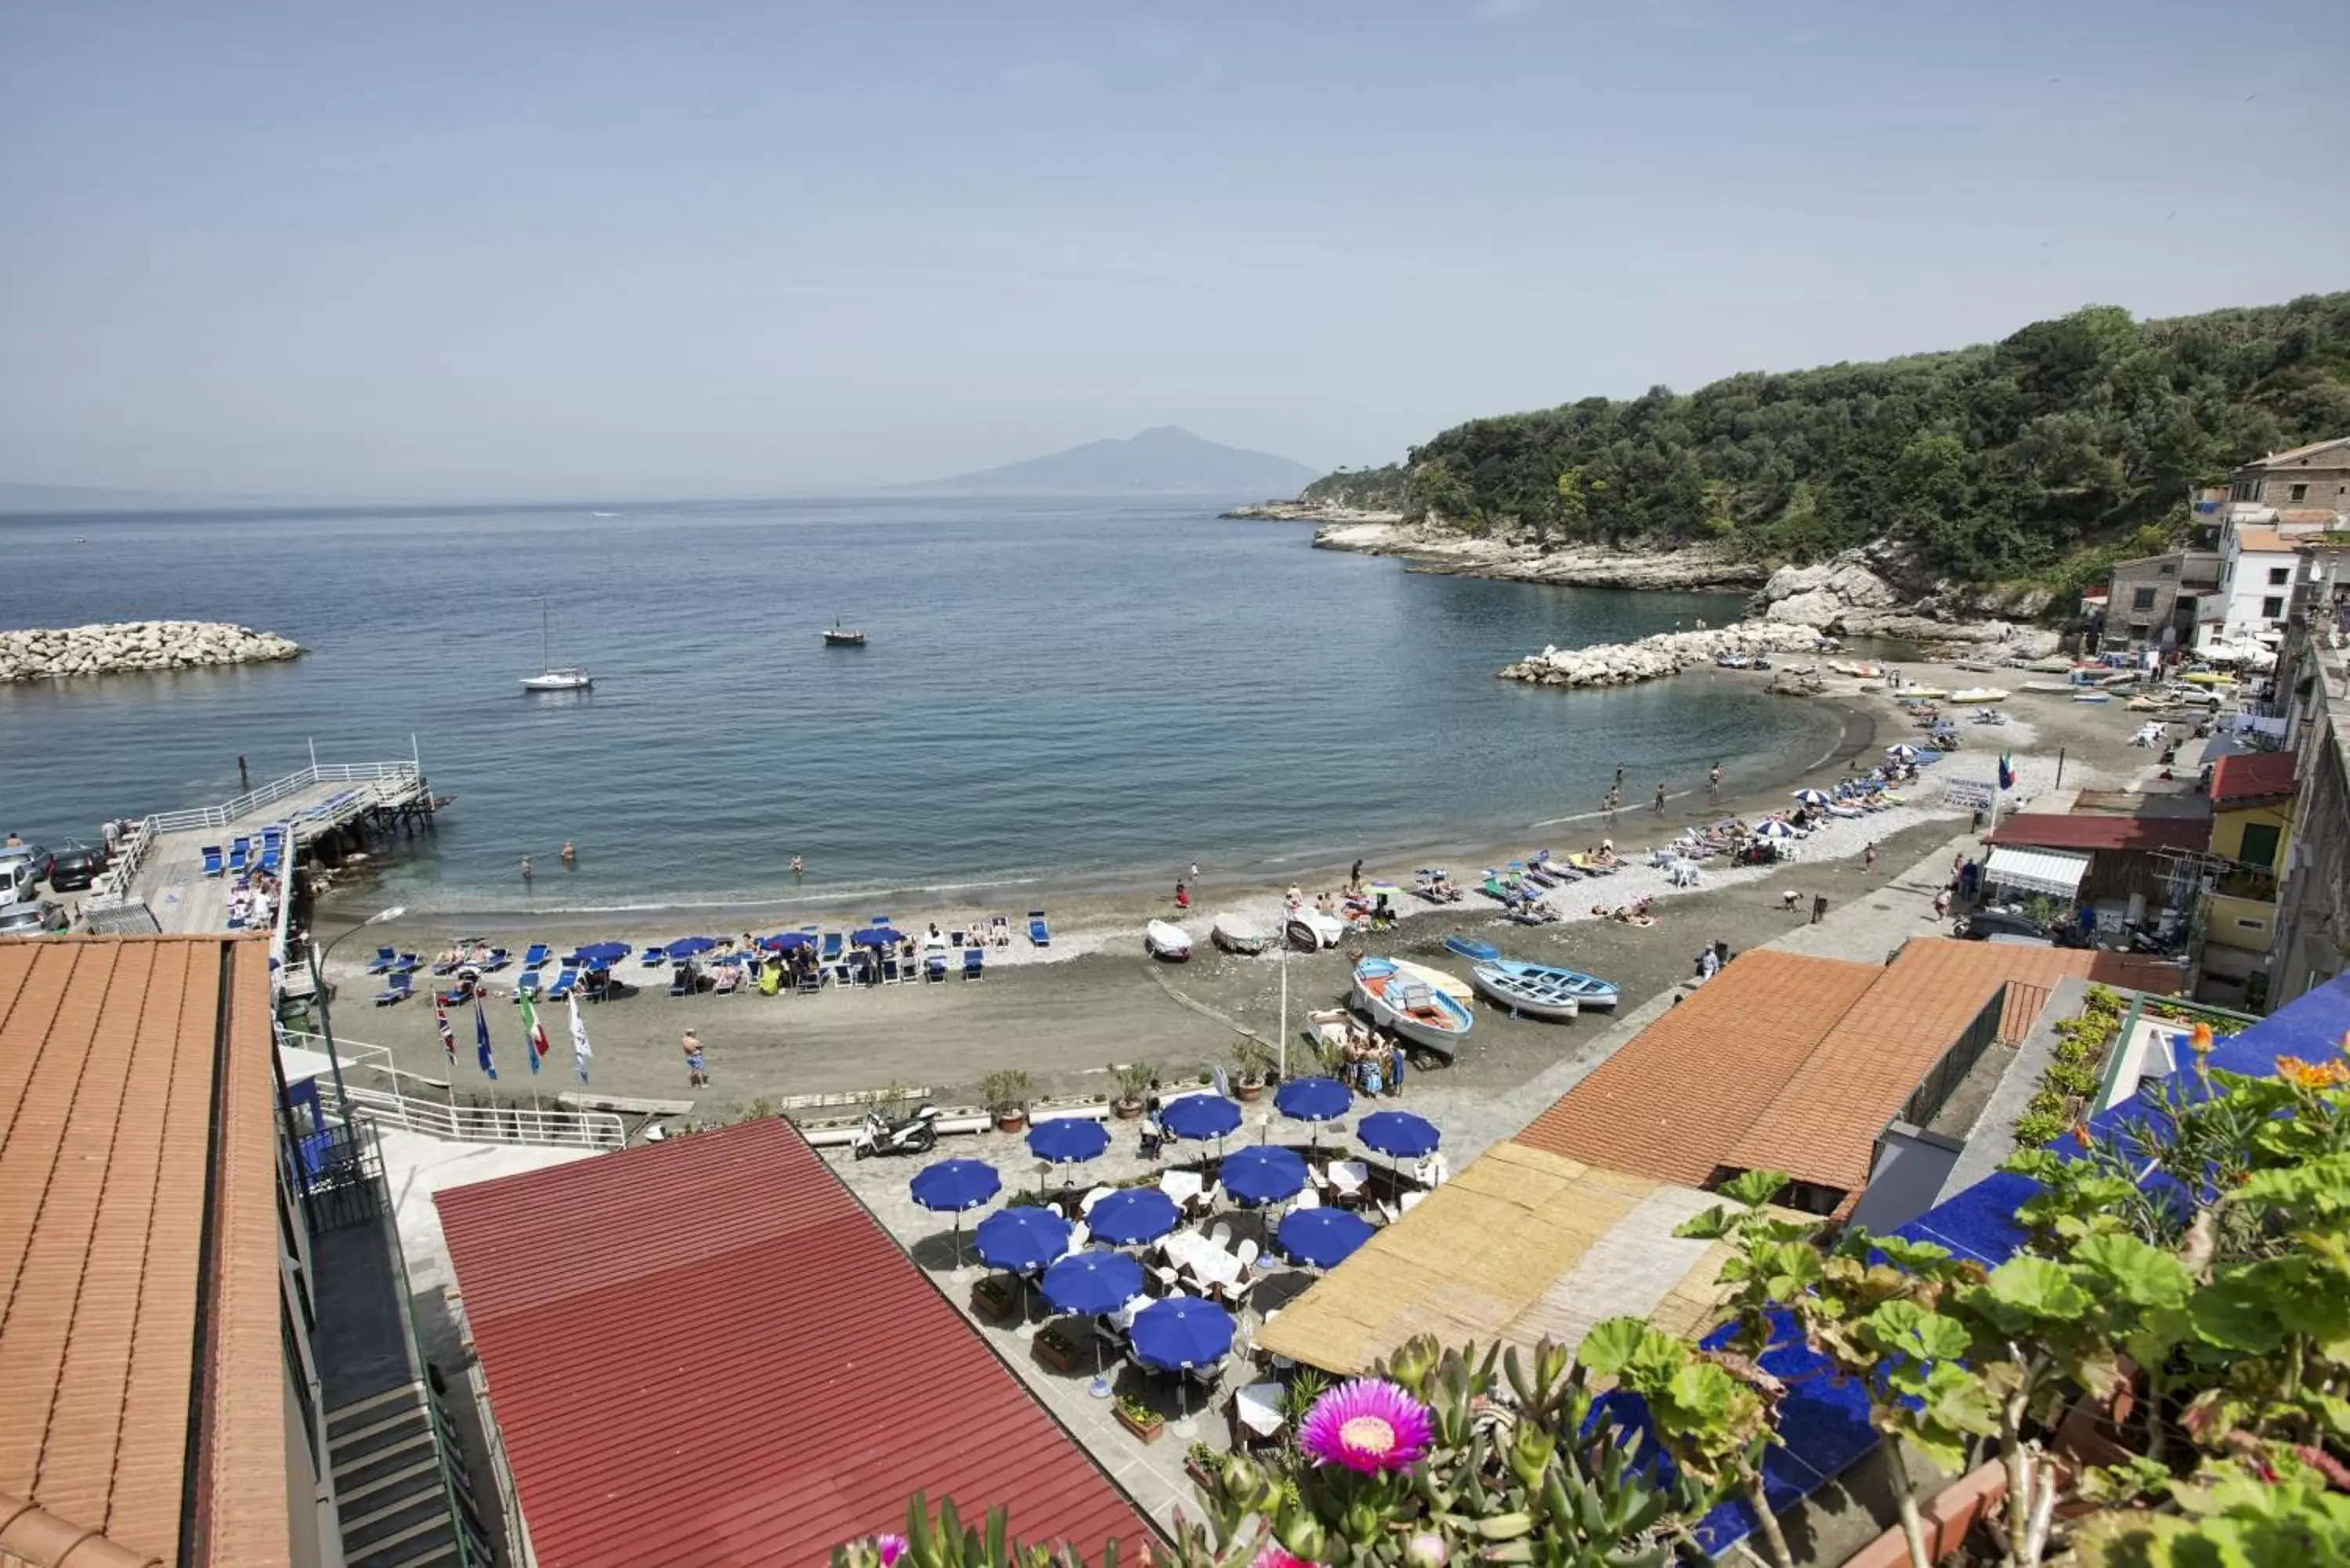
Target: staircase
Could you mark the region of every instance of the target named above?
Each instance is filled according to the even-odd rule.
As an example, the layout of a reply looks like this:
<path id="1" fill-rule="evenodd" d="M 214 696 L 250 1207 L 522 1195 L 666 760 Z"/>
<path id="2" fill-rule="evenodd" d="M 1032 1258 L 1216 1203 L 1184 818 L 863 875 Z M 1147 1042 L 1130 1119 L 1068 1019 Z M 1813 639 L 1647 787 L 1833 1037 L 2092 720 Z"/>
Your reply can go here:
<path id="1" fill-rule="evenodd" d="M 327 1422 L 330 1467 L 347 1568 L 487 1568 L 494 1561 L 463 1468 L 447 1438 L 448 1424 L 434 1395 L 421 1379 L 330 1411 Z"/>

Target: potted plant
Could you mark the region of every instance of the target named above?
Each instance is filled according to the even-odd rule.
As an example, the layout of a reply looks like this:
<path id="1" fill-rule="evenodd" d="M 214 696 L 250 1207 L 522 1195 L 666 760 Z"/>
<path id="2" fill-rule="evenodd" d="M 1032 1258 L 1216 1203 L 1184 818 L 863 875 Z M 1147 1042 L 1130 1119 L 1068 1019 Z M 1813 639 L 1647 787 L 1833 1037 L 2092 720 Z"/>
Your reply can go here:
<path id="1" fill-rule="evenodd" d="M 1252 1102 L 1260 1098 L 1268 1075 L 1274 1065 L 1274 1054 L 1254 1035 L 1242 1034 L 1235 1037 L 1232 1056 L 1236 1071 L 1233 1087 L 1236 1097 L 1243 1102 Z"/>
<path id="2" fill-rule="evenodd" d="M 1151 1085 L 1159 1076 L 1155 1064 L 1139 1062 L 1123 1064 L 1110 1064 L 1107 1069 L 1116 1086 L 1112 1105 L 1113 1113 L 1118 1119 L 1136 1119 L 1141 1113 L 1145 1098 Z"/>
<path id="3" fill-rule="evenodd" d="M 1083 1350 L 1058 1323 L 1047 1324 L 1037 1333 L 1033 1341 L 1036 1358 L 1047 1366 L 1065 1374 L 1076 1373 L 1079 1368 Z"/>
<path id="4" fill-rule="evenodd" d="M 1185 1469 L 1196 1486 L 1204 1491 L 1211 1486 L 1211 1479 L 1222 1459 L 1222 1453 L 1204 1441 L 1193 1441 L 1186 1449 Z"/>
<path id="5" fill-rule="evenodd" d="M 1013 1315 L 1018 1304 L 1018 1290 L 1008 1276 L 992 1272 L 982 1275 L 972 1286 L 972 1304 L 976 1314 L 993 1321 L 1004 1321 Z"/>
<path id="6" fill-rule="evenodd" d="M 1166 1424 L 1164 1417 L 1135 1394 L 1121 1394 L 1117 1398 L 1113 1409 L 1119 1423 L 1144 1443 L 1155 1442 L 1163 1433 Z"/>
<path id="7" fill-rule="evenodd" d="M 1000 1070 L 986 1075 L 983 1080 L 982 1092 L 984 1106 L 993 1118 L 998 1132 L 1017 1133 L 1024 1126 L 1034 1083 L 1027 1073 L 1016 1070 Z"/>

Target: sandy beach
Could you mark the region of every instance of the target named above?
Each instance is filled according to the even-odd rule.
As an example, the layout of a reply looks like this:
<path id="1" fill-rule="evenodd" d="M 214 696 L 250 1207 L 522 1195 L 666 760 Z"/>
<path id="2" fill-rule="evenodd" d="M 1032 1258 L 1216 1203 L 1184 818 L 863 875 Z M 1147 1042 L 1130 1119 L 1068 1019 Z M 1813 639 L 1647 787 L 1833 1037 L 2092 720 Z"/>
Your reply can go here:
<path id="1" fill-rule="evenodd" d="M 1141 953 L 1142 922 L 1174 916 L 1168 888 L 1067 889 L 1035 898 L 1054 911 L 1054 946 L 1030 948 L 1016 908 L 1013 946 L 989 949 L 985 978 L 793 996 L 667 996 L 662 973 L 628 961 L 618 972 L 642 991 L 580 1010 L 594 1045 L 593 1092 L 694 1099 L 696 1116 L 726 1117 L 760 1100 L 919 1087 L 947 1102 L 968 1102 L 983 1075 L 1003 1068 L 1029 1072 L 1040 1094 L 1100 1094 L 1110 1063 L 1151 1062 L 1171 1084 L 1230 1061 L 1236 1030 L 1281 1038 L 1281 960 L 1222 954 L 1204 940 L 1215 913 L 1234 909 L 1271 917 L 1284 888 L 1222 882 L 1210 871 L 1186 922 L 1198 942 L 1191 963 L 1160 965 Z M 1513 957 L 1565 964 L 1616 981 L 1627 1012 L 1689 977 L 1700 949 L 1718 940 L 1743 950 L 1804 921 L 1815 895 L 1840 909 L 1963 827 L 1965 815 L 1939 799 L 1946 778 L 1988 779 L 2001 749 L 2012 751 L 2020 781 L 2008 807 L 2056 787 L 2060 751 L 2064 789 L 2123 782 L 2153 757 L 2126 744 L 2139 715 L 2018 693 L 2003 727 L 1962 723 L 1963 749 L 1926 771 L 1894 810 L 1829 823 L 1803 843 L 1795 863 L 1736 870 L 1709 861 L 1701 887 L 1672 889 L 1647 853 L 1690 823 L 1783 808 L 1793 789 L 1869 766 L 1892 742 L 1918 734 L 1890 697 L 1840 680 L 1826 696 L 1846 717 L 1839 744 L 1803 774 L 1726 788 L 1717 805 L 1699 781 L 1659 815 L 1646 806 L 1551 823 L 1511 845 L 1430 846 L 1365 855 L 1365 876 L 1409 882 L 1412 868 L 1443 856 L 1459 877 L 1545 845 L 1562 852 L 1611 837 L 1632 866 L 1604 881 L 1568 884 L 1551 899 L 1565 918 L 1546 927 L 1513 926 L 1482 896 L 1435 908 L 1408 896 L 1396 929 L 1286 963 L 1293 1046 L 1307 1010 L 1336 1005 L 1349 987 L 1348 951 L 1357 946 L 1466 971 L 1441 942 L 1456 930 L 1494 942 Z M 400 1066 L 477 1099 L 492 1088 L 475 1065 L 470 1021 L 460 1015 L 455 1070 L 439 1046 L 429 1001 L 368 1007 L 377 983 L 361 974 L 373 933 L 346 941 L 334 961 L 339 1036 L 386 1047 Z M 1520 1021 L 1483 1006 L 1460 1063 L 1440 1075 L 1447 1088 L 1505 1090 L 1524 1082 L 1607 1025 L 1601 1015 L 1565 1024 Z M 382 942 L 431 954 L 462 928 L 509 944 L 626 939 L 641 947 L 693 930 L 742 930 L 705 910 L 695 919 L 536 921 L 514 931 L 446 918 L 382 926 Z M 561 1008 L 546 1010 L 555 1049 L 536 1080 L 528 1074 L 507 971 L 487 1007 L 504 1098 L 577 1089 Z M 1623 905 L 1647 894 L 1658 898 L 1655 925 L 1641 929 L 1590 917 L 1590 904 Z M 975 907 L 906 908 L 891 910 L 900 929 L 963 925 Z M 706 1044 L 712 1085 L 689 1091 L 678 1039 L 691 1026 Z M 1909 681 L 1952 688 L 1981 679 L 1945 665 L 1910 664 L 1901 668 Z M 1346 864 L 1297 867 L 1294 877 L 1309 893 L 1344 881 Z M 1906 919 L 1886 932 L 1887 950 L 1935 927 Z M 821 919 L 829 926 L 876 912 L 858 906 Z M 321 914 L 320 936 L 330 939 L 351 923 Z M 1870 842 L 1880 847 L 1874 874 L 1857 860 Z"/>

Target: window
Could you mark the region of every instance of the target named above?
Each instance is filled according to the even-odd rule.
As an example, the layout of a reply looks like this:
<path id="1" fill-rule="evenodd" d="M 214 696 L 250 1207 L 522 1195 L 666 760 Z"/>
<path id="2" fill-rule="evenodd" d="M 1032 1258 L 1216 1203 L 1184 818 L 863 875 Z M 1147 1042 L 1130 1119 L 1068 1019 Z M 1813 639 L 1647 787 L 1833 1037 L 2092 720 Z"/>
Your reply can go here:
<path id="1" fill-rule="evenodd" d="M 2241 863 L 2267 869 L 2273 869 L 2282 829 L 2274 825 L 2246 825 L 2241 836 L 2239 857 Z"/>
<path id="2" fill-rule="evenodd" d="M 2136 589 L 2133 595 L 2132 608 L 2137 610 L 2152 609 L 2156 601 L 2157 590 L 2151 587 L 2142 587 Z"/>
<path id="3" fill-rule="evenodd" d="M 2309 486 L 2306 483 L 2295 483 L 2290 486 L 2289 500 L 2298 502 L 2306 499 Z"/>
<path id="4" fill-rule="evenodd" d="M 2272 620 L 2283 618 L 2283 597 L 2276 596 L 2271 596 L 2262 599 L 2262 618 Z"/>
<path id="5" fill-rule="evenodd" d="M 2164 563 L 2158 567 L 2158 575 L 2166 577 L 2176 576 L 2178 573 L 2178 562 L 2172 561 Z"/>
<path id="6" fill-rule="evenodd" d="M 2134 641 L 2143 641 L 2148 637 L 2150 629 L 2149 623 L 2139 621 L 2130 623 L 2127 628 L 2129 639 Z"/>
<path id="7" fill-rule="evenodd" d="M 2291 567 L 2273 567 L 2269 569 L 2267 579 L 2269 586 L 2282 586 L 2290 582 Z"/>

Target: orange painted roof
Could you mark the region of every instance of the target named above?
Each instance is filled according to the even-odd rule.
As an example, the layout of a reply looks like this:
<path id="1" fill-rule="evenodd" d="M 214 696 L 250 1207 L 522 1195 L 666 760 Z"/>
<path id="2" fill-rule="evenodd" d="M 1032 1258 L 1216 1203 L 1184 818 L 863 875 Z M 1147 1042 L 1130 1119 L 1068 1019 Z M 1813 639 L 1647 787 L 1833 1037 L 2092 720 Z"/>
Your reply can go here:
<path id="1" fill-rule="evenodd" d="M 289 1562 L 267 945 L 249 939 L 142 937 L 0 940 L 0 1496 L 34 1504 L 57 1528 L 94 1532 L 136 1560 L 268 1568 Z M 182 1512 L 192 1502 L 192 1552 L 181 1557 Z"/>
<path id="2" fill-rule="evenodd" d="M 2214 764 L 2209 795 L 2215 805 L 2292 795 L 2296 788 L 2296 756 L 2289 752 L 2236 753 L 2221 758 Z"/>
<path id="3" fill-rule="evenodd" d="M 1629 1041 L 1515 1137 L 1521 1144 L 1591 1165 L 1690 1187 L 1701 1186 L 1725 1163 L 1756 1118 L 1772 1105 L 1840 1019 L 1885 973 L 1879 966 L 1762 950 L 1747 951 Z"/>

